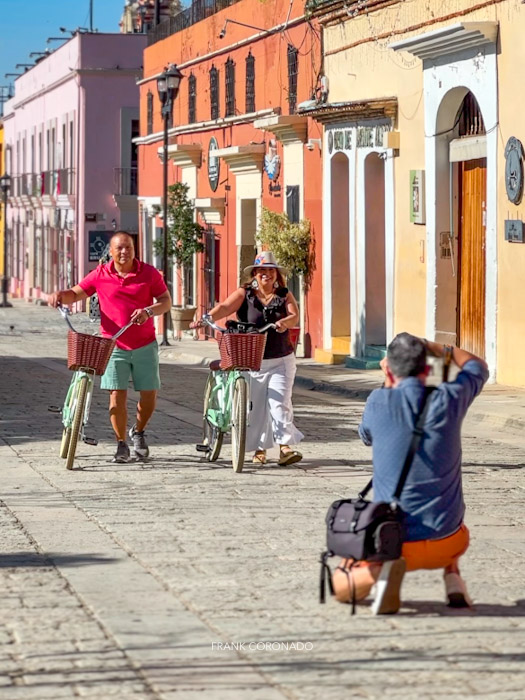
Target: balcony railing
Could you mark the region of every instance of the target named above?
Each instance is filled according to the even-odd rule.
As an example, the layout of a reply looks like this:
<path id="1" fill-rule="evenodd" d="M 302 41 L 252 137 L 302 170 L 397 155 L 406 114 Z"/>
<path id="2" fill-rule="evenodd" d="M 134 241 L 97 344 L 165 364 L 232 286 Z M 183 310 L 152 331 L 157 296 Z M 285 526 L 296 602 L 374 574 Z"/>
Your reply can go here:
<path id="1" fill-rule="evenodd" d="M 174 34 L 179 32 L 208 17 L 239 2 L 241 0 L 193 0 L 191 6 L 172 17 L 160 23 L 148 32 L 148 45 L 151 45 Z"/>
<path id="2" fill-rule="evenodd" d="M 40 185 L 40 189 L 39 194 L 56 197 L 60 195 L 70 195 L 75 194 L 75 171 L 72 169 L 61 169 L 57 170 L 51 170 L 45 171 L 39 176 L 35 176 Z"/>
<path id="3" fill-rule="evenodd" d="M 64 195 L 75 195 L 75 171 L 72 169 L 60 169 L 58 171 L 57 194 Z"/>
<path id="4" fill-rule="evenodd" d="M 72 169 L 50 170 L 40 173 L 25 173 L 13 177 L 11 192 L 11 196 L 40 196 L 47 195 L 55 197 L 59 195 L 70 195 L 75 194 L 75 171 Z"/>
<path id="5" fill-rule="evenodd" d="M 131 167 L 129 168 L 114 168 L 114 194 L 119 195 L 138 195 L 138 171 L 137 167 Z"/>

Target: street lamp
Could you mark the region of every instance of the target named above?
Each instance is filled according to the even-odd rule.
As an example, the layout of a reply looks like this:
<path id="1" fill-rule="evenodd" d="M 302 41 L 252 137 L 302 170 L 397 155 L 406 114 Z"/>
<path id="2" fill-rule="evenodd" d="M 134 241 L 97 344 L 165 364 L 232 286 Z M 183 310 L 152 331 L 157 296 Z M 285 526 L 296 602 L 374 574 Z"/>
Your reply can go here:
<path id="1" fill-rule="evenodd" d="M 169 64 L 165 70 L 157 79 L 157 88 L 160 102 L 162 106 L 161 113 L 164 125 L 163 156 L 163 269 L 165 282 L 169 290 L 170 288 L 168 258 L 168 150 L 168 135 L 169 119 L 172 112 L 174 101 L 178 95 L 180 82 L 183 76 L 178 67 L 174 64 Z M 168 336 L 168 321 L 169 317 L 167 312 L 164 317 L 162 345 L 169 345 Z M 173 295 L 173 290 L 170 290 Z"/>
<path id="2" fill-rule="evenodd" d="M 4 174 L 0 179 L 0 187 L 3 197 L 3 266 L 2 289 L 2 301 L 0 304 L 2 308 L 12 307 L 12 305 L 7 299 L 8 282 L 7 265 L 8 248 L 7 247 L 7 199 L 11 184 L 11 178 L 8 174 Z"/>

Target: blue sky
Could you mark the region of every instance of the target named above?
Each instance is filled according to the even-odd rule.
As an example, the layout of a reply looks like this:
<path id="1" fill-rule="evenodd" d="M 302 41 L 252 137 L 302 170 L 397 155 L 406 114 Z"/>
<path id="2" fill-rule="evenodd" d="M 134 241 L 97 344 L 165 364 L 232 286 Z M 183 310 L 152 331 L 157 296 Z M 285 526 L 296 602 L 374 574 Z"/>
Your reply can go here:
<path id="1" fill-rule="evenodd" d="M 59 27 L 63 26 L 71 30 L 80 26 L 87 27 L 89 20 L 89 0 L 0 0 L 0 85 L 7 85 L 8 79 L 3 78 L 6 72 L 15 72 L 16 63 L 30 63 L 33 59 L 29 59 L 29 53 L 33 51 L 44 51 L 48 46 L 53 47 L 59 46 L 61 42 L 53 42 L 47 46 L 46 39 L 52 36 L 60 36 Z M 94 0 L 94 27 L 102 32 L 118 32 L 120 20 L 126 0 Z"/>

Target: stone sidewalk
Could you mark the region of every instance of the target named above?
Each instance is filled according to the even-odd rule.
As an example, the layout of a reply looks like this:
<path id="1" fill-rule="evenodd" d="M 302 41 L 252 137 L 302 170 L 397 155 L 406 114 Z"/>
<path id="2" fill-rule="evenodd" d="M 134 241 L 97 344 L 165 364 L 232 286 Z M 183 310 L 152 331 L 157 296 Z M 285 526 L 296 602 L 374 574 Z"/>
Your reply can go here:
<path id="1" fill-rule="evenodd" d="M 476 605 L 472 612 L 445 608 L 440 572 L 415 572 L 404 579 L 402 608 L 398 616 L 373 618 L 366 603 L 351 618 L 348 608 L 332 602 L 318 604 L 318 555 L 324 544 L 324 519 L 328 505 L 337 498 L 355 494 L 371 474 L 371 452 L 355 437 L 364 398 L 298 388 L 293 399 L 297 425 L 305 434 L 303 463 L 282 469 L 274 460 L 261 469 L 246 463 L 242 474 L 232 473 L 227 444 L 217 463 L 207 463 L 194 449 L 201 436 L 201 402 L 206 373 L 195 360 L 183 362 L 174 356 L 193 341 L 162 350 L 162 389 L 157 410 L 148 431 L 153 457 L 147 463 L 111 464 L 114 444 L 107 418 L 107 396 L 95 390 L 89 431 L 100 440 L 97 447 L 80 444 L 74 471 L 66 471 L 57 454 L 62 424 L 46 407 L 62 402 L 70 376 L 64 362 L 66 327 L 56 311 L 17 304 L 13 310 L 0 310 L 0 461 L 2 472 L 0 499 L 0 700 L 89 697 L 98 700 L 333 700 L 363 698 L 368 700 L 521 699 L 525 682 L 525 562 L 523 498 L 525 487 L 524 439 L 520 433 L 468 418 L 464 428 L 464 487 L 472 545 L 461 566 Z M 84 317 L 73 319 L 80 329 L 93 330 Z"/>

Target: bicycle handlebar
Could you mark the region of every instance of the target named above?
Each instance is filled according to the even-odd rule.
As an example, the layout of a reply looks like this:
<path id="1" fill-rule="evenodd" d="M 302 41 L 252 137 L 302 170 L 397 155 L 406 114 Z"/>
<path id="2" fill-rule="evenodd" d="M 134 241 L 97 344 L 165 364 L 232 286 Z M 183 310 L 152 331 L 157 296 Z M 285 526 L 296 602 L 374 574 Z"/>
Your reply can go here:
<path id="1" fill-rule="evenodd" d="M 71 312 L 68 307 L 63 306 L 62 304 L 58 304 L 57 307 L 58 310 L 61 314 L 68 325 L 71 331 L 77 332 L 73 326 L 69 318 Z M 130 322 L 123 327 L 115 334 L 111 338 L 111 340 L 116 340 L 127 330 L 134 324 L 131 320 Z"/>
<path id="2" fill-rule="evenodd" d="M 210 327 L 215 330 L 223 333 L 227 333 L 227 329 L 219 326 L 214 322 L 209 314 L 204 314 L 202 317 L 202 321 Z M 276 324 L 272 323 L 269 323 L 264 326 L 255 330 L 259 333 L 264 333 L 268 330 L 277 328 Z"/>

